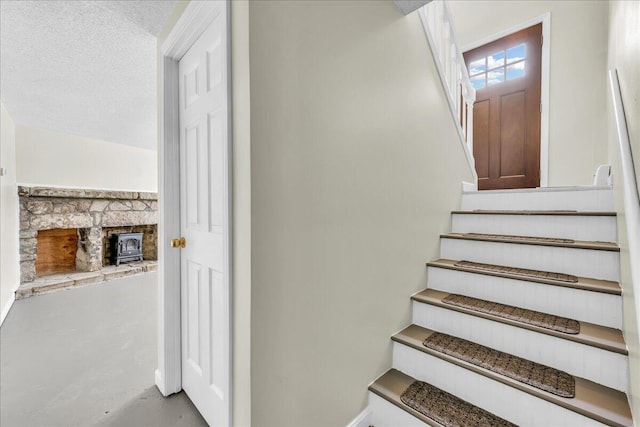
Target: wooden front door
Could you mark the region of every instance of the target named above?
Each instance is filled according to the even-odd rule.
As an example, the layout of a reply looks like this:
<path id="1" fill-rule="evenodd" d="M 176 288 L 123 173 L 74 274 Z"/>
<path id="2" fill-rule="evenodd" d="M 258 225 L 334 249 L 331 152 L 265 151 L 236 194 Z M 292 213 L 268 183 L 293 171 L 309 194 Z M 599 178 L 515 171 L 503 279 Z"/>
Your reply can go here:
<path id="1" fill-rule="evenodd" d="M 532 188 L 540 186 L 540 140 L 542 24 L 538 24 L 464 53 L 471 81 L 477 92 L 473 120 L 473 150 L 478 178 L 478 188 L 482 190 L 493 189 Z"/>

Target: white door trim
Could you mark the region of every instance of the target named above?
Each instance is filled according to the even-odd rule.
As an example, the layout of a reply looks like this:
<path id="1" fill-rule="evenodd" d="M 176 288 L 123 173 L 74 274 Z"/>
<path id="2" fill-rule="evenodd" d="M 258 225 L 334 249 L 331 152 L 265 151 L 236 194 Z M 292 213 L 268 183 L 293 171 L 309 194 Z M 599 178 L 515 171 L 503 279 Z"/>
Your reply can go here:
<path id="1" fill-rule="evenodd" d="M 463 46 L 461 50 L 466 52 L 494 41 L 506 36 L 537 24 L 542 23 L 542 33 L 544 42 L 542 46 L 541 57 L 541 114 L 540 145 L 540 187 L 547 187 L 549 184 L 548 178 L 549 170 L 549 145 L 550 87 L 549 80 L 550 76 L 551 18 L 550 11 L 544 14 L 521 23 L 509 28 Z"/>
<path id="2" fill-rule="evenodd" d="M 191 1 L 167 38 L 161 47 L 159 78 L 160 85 L 159 100 L 162 106 L 162 112 L 159 116 L 159 144 L 158 148 L 159 176 L 159 262 L 158 314 L 159 318 L 158 333 L 158 367 L 155 372 L 155 383 L 164 396 L 179 392 L 182 388 L 181 357 L 181 314 L 180 291 L 180 251 L 170 247 L 170 238 L 179 237 L 180 232 L 179 117 L 178 62 L 216 17 L 216 2 L 202 1 Z M 232 206 L 232 170 L 231 83 L 230 77 L 228 83 L 228 177 L 229 211 Z M 229 286 L 229 332 L 230 342 L 233 342 L 232 329 L 232 287 Z M 231 239 L 228 240 L 228 276 L 229 285 L 233 283 L 232 278 Z M 228 0 L 226 9 L 228 54 L 230 55 L 230 6 Z M 230 393 L 229 416 L 232 416 L 232 393 Z M 231 62 L 227 57 L 228 76 L 231 76 L 230 68 Z M 229 226 L 231 230 L 231 213 L 229 212 Z M 233 361 L 230 353 L 229 361 Z"/>

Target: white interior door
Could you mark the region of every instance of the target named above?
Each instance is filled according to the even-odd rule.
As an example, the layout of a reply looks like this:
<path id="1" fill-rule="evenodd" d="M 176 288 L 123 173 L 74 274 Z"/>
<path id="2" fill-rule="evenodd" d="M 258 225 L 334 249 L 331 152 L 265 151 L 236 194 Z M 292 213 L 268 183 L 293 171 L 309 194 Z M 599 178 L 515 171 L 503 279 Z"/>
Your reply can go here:
<path id="1" fill-rule="evenodd" d="M 228 158 L 227 23 L 226 2 L 219 1 L 219 12 L 209 27 L 179 61 L 180 149 L 181 234 L 187 241 L 181 253 L 181 287 L 182 387 L 206 420 L 212 426 L 228 426 L 230 419 L 229 373 L 230 369 L 229 306 L 230 301 L 229 258 L 229 201 Z"/>

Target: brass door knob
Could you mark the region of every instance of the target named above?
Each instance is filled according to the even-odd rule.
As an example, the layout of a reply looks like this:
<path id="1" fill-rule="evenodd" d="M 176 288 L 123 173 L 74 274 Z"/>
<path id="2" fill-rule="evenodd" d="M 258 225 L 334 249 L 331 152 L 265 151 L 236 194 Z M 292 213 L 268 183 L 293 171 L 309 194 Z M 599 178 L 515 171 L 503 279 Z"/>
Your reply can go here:
<path id="1" fill-rule="evenodd" d="M 180 239 L 172 239 L 171 242 L 171 247 L 176 248 L 180 247 L 181 248 L 185 248 L 186 246 L 186 239 L 183 237 L 178 238 Z"/>

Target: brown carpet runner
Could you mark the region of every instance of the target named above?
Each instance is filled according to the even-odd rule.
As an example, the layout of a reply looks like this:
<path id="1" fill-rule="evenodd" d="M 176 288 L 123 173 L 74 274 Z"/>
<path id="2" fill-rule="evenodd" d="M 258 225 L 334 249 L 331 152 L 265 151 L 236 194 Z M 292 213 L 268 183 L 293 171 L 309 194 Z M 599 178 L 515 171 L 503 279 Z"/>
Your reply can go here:
<path id="1" fill-rule="evenodd" d="M 562 397 L 571 398 L 575 396 L 575 380 L 571 375 L 565 372 L 478 344 L 466 340 L 441 333 L 435 332 L 428 337 L 422 344 L 426 347 L 503 375 L 526 384 Z"/>
<path id="2" fill-rule="evenodd" d="M 579 334 L 580 330 L 580 323 L 575 320 L 521 308 L 478 299 L 470 297 L 454 294 L 453 293 L 441 300 L 445 303 L 496 316 L 529 324 L 563 333 L 572 334 Z"/>
<path id="3" fill-rule="evenodd" d="M 573 283 L 577 283 L 579 279 L 575 276 L 561 273 L 549 272 L 520 268 L 510 267 L 466 261 L 459 261 L 454 264 L 454 266 L 463 267 L 492 272 L 503 273 L 528 277 L 566 282 Z"/>
<path id="4" fill-rule="evenodd" d="M 413 409 L 446 427 L 470 427 L 491 426 L 506 427 L 517 426 L 495 415 L 457 397 L 433 386 L 427 383 L 419 381 L 415 381 L 401 394 L 401 401 Z"/>
<path id="5" fill-rule="evenodd" d="M 465 233 L 462 235 L 477 238 L 488 238 L 505 240 L 514 241 L 532 241 L 546 243 L 560 243 L 571 244 L 576 242 L 571 239 L 552 238 L 544 237 L 522 236 L 505 235 L 493 234 L 469 233 Z"/>

